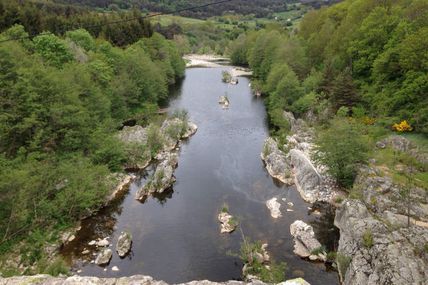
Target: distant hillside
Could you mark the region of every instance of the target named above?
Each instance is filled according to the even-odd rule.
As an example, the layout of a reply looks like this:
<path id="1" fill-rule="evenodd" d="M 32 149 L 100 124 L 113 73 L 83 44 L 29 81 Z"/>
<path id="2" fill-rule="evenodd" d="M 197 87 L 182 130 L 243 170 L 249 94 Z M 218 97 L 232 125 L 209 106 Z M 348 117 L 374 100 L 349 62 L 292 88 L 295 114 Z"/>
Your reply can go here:
<path id="1" fill-rule="evenodd" d="M 192 11 L 186 11 L 179 14 L 183 16 L 199 18 L 204 18 L 221 15 L 225 13 L 250 14 L 254 14 L 258 17 L 265 17 L 274 12 L 286 11 L 288 4 L 299 2 L 294 0 L 234 0 L 230 2 L 215 5 Z M 54 0 L 55 2 L 62 3 L 83 5 L 93 7 L 115 9 L 127 9 L 133 7 L 143 10 L 150 11 L 167 12 L 198 5 L 214 2 L 213 0 L 137 0 Z"/>

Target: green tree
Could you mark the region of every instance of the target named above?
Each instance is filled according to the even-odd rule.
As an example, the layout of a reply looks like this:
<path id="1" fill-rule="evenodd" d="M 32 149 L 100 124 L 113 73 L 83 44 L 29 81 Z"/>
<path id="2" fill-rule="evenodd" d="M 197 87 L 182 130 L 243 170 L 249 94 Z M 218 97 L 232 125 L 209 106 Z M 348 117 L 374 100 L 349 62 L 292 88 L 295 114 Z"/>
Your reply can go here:
<path id="1" fill-rule="evenodd" d="M 346 119 L 338 118 L 333 120 L 328 128 L 321 131 L 317 140 L 317 149 L 316 160 L 325 165 L 328 166 L 328 171 L 338 182 L 342 186 L 348 189 L 352 187 L 355 178 L 357 174 L 358 168 L 361 163 L 365 163 L 367 158 L 367 145 L 362 136 L 361 132 L 356 124 Z"/>

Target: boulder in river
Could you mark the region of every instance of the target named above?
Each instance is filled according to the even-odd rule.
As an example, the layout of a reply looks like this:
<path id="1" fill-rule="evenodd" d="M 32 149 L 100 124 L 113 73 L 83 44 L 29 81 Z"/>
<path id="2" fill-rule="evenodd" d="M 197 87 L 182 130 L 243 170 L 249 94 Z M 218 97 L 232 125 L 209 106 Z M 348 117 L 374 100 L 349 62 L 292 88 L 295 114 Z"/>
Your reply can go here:
<path id="1" fill-rule="evenodd" d="M 223 108 L 228 108 L 230 104 L 229 100 L 227 96 L 220 96 L 219 100 L 219 104 L 223 106 Z"/>
<path id="2" fill-rule="evenodd" d="M 121 232 L 120 236 L 118 238 L 116 245 L 116 251 L 117 251 L 119 256 L 122 257 L 126 256 L 126 254 L 130 251 L 132 243 L 132 237 L 130 233 L 126 232 Z"/>
<path id="3" fill-rule="evenodd" d="M 170 153 L 166 155 L 165 159 L 158 164 L 154 173 L 147 183 L 141 188 L 137 191 L 136 198 L 138 200 L 143 200 L 149 195 L 155 193 L 163 193 L 167 189 L 171 187 L 175 181 L 174 173 L 174 169 L 175 169 L 178 163 L 178 158 L 176 153 Z"/>
<path id="4" fill-rule="evenodd" d="M 326 254 L 322 249 L 320 242 L 316 239 L 314 234 L 313 227 L 300 220 L 296 220 L 295 222 L 290 225 L 290 232 L 294 239 L 294 253 L 301 257 L 308 257 L 312 260 L 319 260 L 326 261 Z"/>
<path id="5" fill-rule="evenodd" d="M 100 252 L 99 253 L 95 260 L 95 264 L 100 265 L 104 265 L 109 263 L 112 256 L 112 250 L 107 248 L 108 249 L 105 249 Z"/>
<path id="6" fill-rule="evenodd" d="M 276 197 L 273 198 L 265 202 L 267 207 L 270 211 L 272 217 L 276 219 L 282 216 L 280 209 L 281 204 L 278 202 Z"/>
<path id="7" fill-rule="evenodd" d="M 221 233 L 230 233 L 234 231 L 238 225 L 238 223 L 235 218 L 226 211 L 223 210 L 219 213 L 218 218 L 218 219 L 221 225 Z"/>

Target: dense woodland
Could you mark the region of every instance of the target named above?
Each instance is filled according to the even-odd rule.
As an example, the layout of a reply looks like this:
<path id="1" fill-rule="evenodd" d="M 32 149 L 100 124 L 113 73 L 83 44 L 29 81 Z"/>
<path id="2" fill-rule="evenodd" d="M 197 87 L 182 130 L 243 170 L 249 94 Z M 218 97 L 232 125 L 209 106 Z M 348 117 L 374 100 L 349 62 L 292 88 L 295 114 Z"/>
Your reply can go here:
<path id="1" fill-rule="evenodd" d="M 31 36 L 47 31 L 62 36 L 68 31 L 83 28 L 89 32 L 95 38 L 102 37 L 117 46 L 125 46 L 136 42 L 143 37 L 150 37 L 153 32 L 149 21 L 142 19 L 140 11 L 134 10 L 119 12 L 100 13 L 83 7 L 62 5 L 42 2 L 0 0 L 0 32 L 5 30 L 15 24 L 23 25 L 27 33 Z M 118 22 L 118 23 L 107 25 L 112 22 Z"/>
<path id="2" fill-rule="evenodd" d="M 291 34 L 283 29 L 274 27 L 258 31 L 251 31 L 240 36 L 230 47 L 231 60 L 236 64 L 250 66 L 257 80 L 256 89 L 267 95 L 267 108 L 276 136 L 284 140 L 289 128 L 282 114 L 283 110 L 292 111 L 295 115 L 306 118 L 310 121 L 315 119 L 324 129 L 326 136 L 321 136 L 327 143 L 320 143 L 331 158 L 340 149 L 331 142 L 338 141 L 346 142 L 337 154 L 337 165 L 332 167 L 345 169 L 344 165 L 356 165 L 365 159 L 361 154 L 368 148 L 361 140 L 374 139 L 384 132 L 412 130 L 427 135 L 428 128 L 428 2 L 423 0 L 391 1 L 360 0 L 356 1 L 348 0 L 331 7 L 311 11 L 305 15 L 299 27 Z M 356 171 L 352 168 L 335 175 L 344 186 L 351 187 Z"/>
<path id="3" fill-rule="evenodd" d="M 157 104 L 167 99 L 169 86 L 184 75 L 184 63 L 175 44 L 156 33 L 149 38 L 142 39 L 124 49 L 116 47 L 104 40 L 93 38 L 86 30 L 81 29 L 66 32 L 63 38 L 50 34 L 43 34 L 30 39 L 2 42 L 0 48 L 0 250 L 2 254 L 24 237 L 29 247 L 21 245 L 20 251 L 27 253 L 22 256 L 29 264 L 43 257 L 41 244 L 47 239 L 55 239 L 56 230 L 66 227 L 100 206 L 111 188 L 110 173 L 120 171 L 127 158 L 124 147 L 114 135 L 125 119 L 136 118 L 143 126 L 157 110 Z M 23 26 L 15 25 L 0 34 L 0 41 L 14 37 L 23 38 L 28 35 Z"/>

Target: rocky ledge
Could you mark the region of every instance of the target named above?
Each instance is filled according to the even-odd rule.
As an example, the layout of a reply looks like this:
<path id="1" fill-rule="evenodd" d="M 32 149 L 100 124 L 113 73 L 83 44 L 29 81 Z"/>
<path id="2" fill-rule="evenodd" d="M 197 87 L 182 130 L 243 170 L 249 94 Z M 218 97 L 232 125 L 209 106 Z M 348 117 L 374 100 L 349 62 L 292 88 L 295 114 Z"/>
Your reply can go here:
<path id="1" fill-rule="evenodd" d="M 322 248 L 321 243 L 315 238 L 315 234 L 313 230 L 313 227 L 303 222 L 303 221 L 298 220 L 290 225 L 290 232 L 294 239 L 294 253 L 299 256 L 304 258 L 308 258 L 313 261 L 318 260 L 322 261 L 326 261 L 327 258 L 326 253 Z"/>
<path id="2" fill-rule="evenodd" d="M 136 199 L 141 201 L 145 199 L 149 195 L 156 193 L 163 193 L 167 189 L 171 187 L 176 180 L 174 176 L 174 171 L 177 166 L 178 162 L 178 158 L 177 154 L 173 153 L 167 153 L 163 158 L 163 160 L 158 164 L 154 173 L 145 185 L 137 191 L 136 195 Z"/>
<path id="3" fill-rule="evenodd" d="M 317 164 L 312 158 L 315 146 L 313 142 L 313 130 L 307 126 L 303 120 L 294 118 L 293 114 L 288 112 L 284 112 L 283 116 L 290 123 L 292 135 L 287 136 L 287 143 L 281 146 L 274 139 L 269 137 L 265 141 L 261 157 L 265 164 L 270 175 L 275 178 L 288 185 L 295 184 L 299 192 L 304 200 L 311 203 L 318 201 L 330 202 L 335 194 L 335 184 L 333 179 L 327 174 L 325 166 Z"/>
<path id="4" fill-rule="evenodd" d="M 0 285 L 19 285 L 23 284 L 44 285 L 124 285 L 128 284 L 143 285 L 167 285 L 169 284 L 163 281 L 158 281 L 149 276 L 140 275 L 136 275 L 128 277 L 112 278 L 84 277 L 79 276 L 63 277 L 54 277 L 47 275 L 36 275 L 34 276 L 24 276 L 5 278 L 0 278 Z M 206 280 L 199 281 L 194 281 L 177 284 L 180 285 L 265 285 L 266 283 L 258 281 L 248 282 L 235 281 L 217 282 L 213 282 Z M 295 278 L 297 279 L 288 280 L 277 284 L 281 285 L 311 285 L 301 278 Z"/>
<path id="5" fill-rule="evenodd" d="M 409 197 L 403 197 L 403 187 L 393 183 L 392 179 L 381 175 L 379 170 L 374 167 L 364 167 L 353 186 L 363 196 L 358 199 L 348 199 L 343 202 L 341 207 L 336 210 L 335 224 L 340 230 L 340 237 L 337 258 L 339 273 L 344 284 L 348 285 L 367 284 L 427 284 L 428 276 L 428 193 L 423 189 L 416 188 L 411 189 Z"/>

